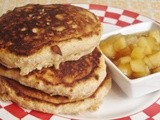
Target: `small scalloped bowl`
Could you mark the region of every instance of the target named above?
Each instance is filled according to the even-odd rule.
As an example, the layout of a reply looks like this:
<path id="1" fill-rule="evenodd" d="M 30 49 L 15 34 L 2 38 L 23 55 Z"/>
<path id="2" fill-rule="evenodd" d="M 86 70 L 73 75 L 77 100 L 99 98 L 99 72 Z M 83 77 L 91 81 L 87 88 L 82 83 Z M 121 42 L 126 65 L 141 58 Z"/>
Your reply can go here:
<path id="1" fill-rule="evenodd" d="M 130 79 L 122 73 L 114 63 L 108 58 L 104 55 L 105 57 L 106 62 L 108 65 L 108 69 L 109 67 L 110 73 L 112 78 L 124 92 L 125 93 L 130 97 L 138 97 L 151 93 L 155 91 L 160 90 L 160 75 L 159 71 L 158 73 L 151 74 L 144 77 L 134 79 Z M 123 34 L 124 35 L 138 33 L 148 31 L 155 28 L 160 29 L 160 24 L 159 24 L 155 22 L 144 22 L 142 23 L 141 23 L 133 25 L 123 28 L 117 30 L 103 35 L 101 39 L 104 40 L 108 38 L 109 36 L 118 34 L 119 33 Z"/>

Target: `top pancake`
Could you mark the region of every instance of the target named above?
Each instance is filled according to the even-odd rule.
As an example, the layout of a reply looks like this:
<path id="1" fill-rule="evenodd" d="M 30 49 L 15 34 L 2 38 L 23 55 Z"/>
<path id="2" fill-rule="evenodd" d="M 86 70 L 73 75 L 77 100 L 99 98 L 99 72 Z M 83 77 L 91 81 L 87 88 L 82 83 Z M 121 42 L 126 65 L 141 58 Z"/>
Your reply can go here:
<path id="1" fill-rule="evenodd" d="M 79 38 L 88 36 L 92 36 L 94 34 L 99 34 L 99 32 L 100 24 L 97 24 L 97 18 L 91 13 L 86 10 L 81 8 L 68 5 L 58 5 L 60 4 L 52 5 L 31 5 L 31 4 L 26 6 L 17 8 L 12 11 L 5 14 L 0 18 L 0 48 L 2 49 L 6 49 L 13 53 L 17 55 L 27 56 L 33 54 L 43 47 L 46 46 L 62 41 L 74 38 Z M 92 30 L 96 28 L 98 28 L 96 30 Z"/>
<path id="2" fill-rule="evenodd" d="M 64 5 L 56 4 L 48 5 L 30 4 L 25 6 L 16 8 L 12 11 L 10 11 L 3 15 L 0 19 L 0 63 L 4 65 L 9 68 L 20 68 L 22 75 L 25 75 L 32 71 L 36 69 L 41 70 L 43 67 L 47 67 L 55 65 L 57 69 L 60 63 L 71 60 L 77 60 L 81 57 L 88 54 L 93 51 L 94 48 L 99 44 L 101 35 L 101 24 L 96 16 L 92 13 L 85 9 L 78 7 L 70 5 Z"/>

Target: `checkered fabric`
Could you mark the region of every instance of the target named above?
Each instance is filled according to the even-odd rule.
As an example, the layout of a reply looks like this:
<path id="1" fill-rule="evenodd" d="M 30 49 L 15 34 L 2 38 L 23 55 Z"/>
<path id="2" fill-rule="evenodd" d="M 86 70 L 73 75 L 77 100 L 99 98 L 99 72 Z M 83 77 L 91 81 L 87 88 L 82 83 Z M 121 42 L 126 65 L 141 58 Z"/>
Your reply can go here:
<path id="1" fill-rule="evenodd" d="M 87 9 L 91 11 L 96 14 L 99 18 L 101 22 L 116 25 L 122 27 L 129 26 L 129 25 L 138 23 L 140 22 L 149 21 L 151 20 L 147 18 L 136 13 L 126 10 L 124 10 L 107 6 L 91 4 L 73 4 L 73 5 L 82 7 Z M 32 110 L 27 110 L 23 108 L 20 107 L 14 103 L 10 102 L 4 102 L 0 101 L 0 120 L 15 120 L 19 119 L 24 120 L 32 120 L 30 119 L 39 120 L 69 120 L 73 119 L 71 117 L 70 119 L 57 116 L 56 115 L 39 112 Z M 154 103 L 150 106 L 142 111 L 139 112 L 132 115 L 117 119 L 115 120 L 160 120 L 160 99 Z"/>

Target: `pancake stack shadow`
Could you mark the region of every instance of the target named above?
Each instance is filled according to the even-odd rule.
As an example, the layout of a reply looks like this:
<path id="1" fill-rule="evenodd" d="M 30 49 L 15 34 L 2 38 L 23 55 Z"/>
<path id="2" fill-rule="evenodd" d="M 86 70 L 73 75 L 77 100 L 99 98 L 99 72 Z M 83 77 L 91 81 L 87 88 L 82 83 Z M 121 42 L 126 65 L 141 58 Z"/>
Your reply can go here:
<path id="1" fill-rule="evenodd" d="M 102 31 L 101 24 L 96 16 L 88 10 L 70 5 L 63 5 L 55 4 L 49 5 L 29 4 L 25 6 L 18 7 L 13 10 L 8 12 L 0 17 L 0 94 L 0 99 L 4 101 L 10 100 L 16 103 L 20 106 L 26 108 L 49 113 L 60 114 L 77 114 L 89 111 L 94 111 L 98 109 L 105 96 L 111 88 L 111 79 L 107 72 L 107 66 L 99 48 L 98 47 Z"/>

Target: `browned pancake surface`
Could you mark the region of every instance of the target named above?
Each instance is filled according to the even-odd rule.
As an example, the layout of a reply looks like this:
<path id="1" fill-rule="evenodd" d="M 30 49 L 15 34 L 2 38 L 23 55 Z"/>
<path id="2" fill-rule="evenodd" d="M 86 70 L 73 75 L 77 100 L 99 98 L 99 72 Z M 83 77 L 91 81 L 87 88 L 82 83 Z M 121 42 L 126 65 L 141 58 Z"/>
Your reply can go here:
<path id="1" fill-rule="evenodd" d="M 2 80 L 6 80 L 5 81 L 8 85 L 9 86 L 16 91 L 16 94 L 20 96 L 28 96 L 34 99 L 37 99 L 52 103 L 57 104 L 75 101 L 76 100 L 70 100 L 69 98 L 62 96 L 57 95 L 51 96 L 50 95 L 36 89 L 32 88 L 22 85 L 19 83 L 11 79 L 3 77 L 0 76 L 1 81 Z M 4 92 L 2 92 L 3 90 L 2 89 L 0 86 L 1 90 L 2 90 L 1 92 L 2 93 Z"/>
<path id="2" fill-rule="evenodd" d="M 97 50 L 99 49 L 95 49 L 91 54 L 84 56 L 78 60 L 76 61 L 68 61 L 60 64 L 60 65 L 59 69 L 55 69 L 55 67 L 54 66 L 47 68 L 45 68 L 39 71 L 37 70 L 32 72 L 28 75 L 26 76 L 30 77 L 33 75 L 34 76 L 38 79 L 40 79 L 44 81 L 54 85 L 61 84 L 67 85 L 71 86 L 72 85 L 78 81 L 80 81 L 82 79 L 86 79 L 86 80 L 93 75 L 93 71 L 97 68 L 99 63 L 99 59 L 101 55 L 101 53 Z M 97 77 L 98 80 L 98 76 L 94 76 L 92 77 Z"/>
<path id="3" fill-rule="evenodd" d="M 100 32 L 100 23 L 97 19 L 95 15 L 84 9 L 77 7 L 69 5 L 61 5 L 57 4 L 53 5 L 44 5 L 34 4 L 30 4 L 25 6 L 16 8 L 12 11 L 10 11 L 2 16 L 0 19 L 0 49 L 6 49 L 13 53 L 17 55 L 26 56 L 33 54 L 45 46 L 54 46 L 56 43 L 74 38 L 78 38 L 80 39 L 83 37 L 91 36 L 94 34 L 99 34 Z"/>

